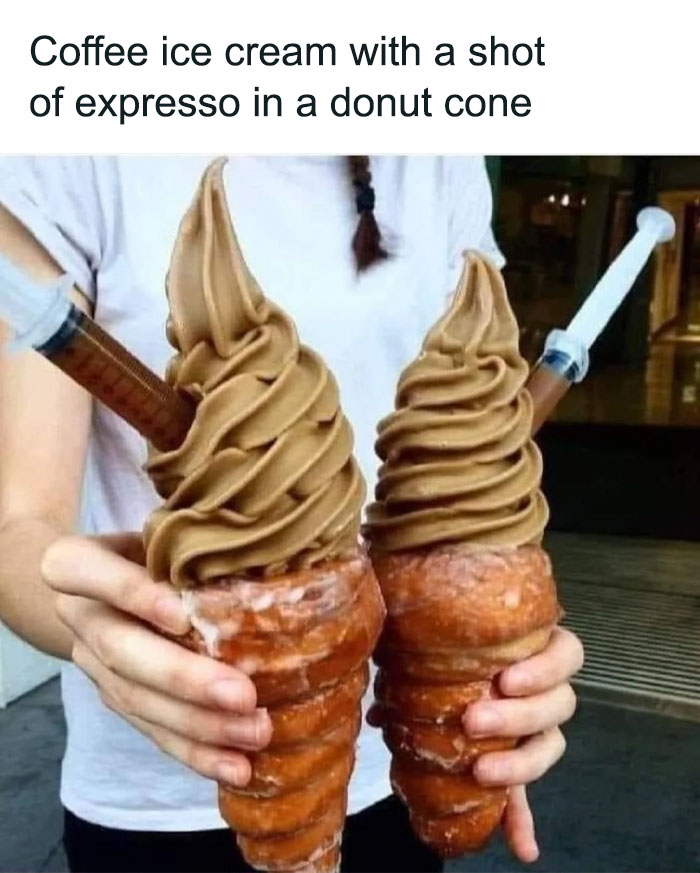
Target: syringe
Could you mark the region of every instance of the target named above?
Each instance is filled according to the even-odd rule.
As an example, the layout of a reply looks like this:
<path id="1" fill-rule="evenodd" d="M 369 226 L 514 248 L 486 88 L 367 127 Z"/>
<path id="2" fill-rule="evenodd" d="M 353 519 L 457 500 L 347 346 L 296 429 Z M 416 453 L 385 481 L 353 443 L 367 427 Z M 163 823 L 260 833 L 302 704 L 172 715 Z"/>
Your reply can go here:
<path id="1" fill-rule="evenodd" d="M 671 240 L 675 234 L 675 222 L 669 213 L 657 207 L 647 207 L 639 212 L 637 219 L 637 232 L 611 264 L 584 302 L 566 330 L 553 330 L 547 338 L 543 354 L 531 373 L 527 386 L 534 401 L 533 435 L 537 432 L 573 383 L 579 382 L 586 376 L 589 361 L 588 354 L 591 347 L 625 298 L 657 244 Z"/>
<path id="2" fill-rule="evenodd" d="M 194 403 L 186 396 L 172 389 L 71 302 L 67 295 L 74 282 L 68 275 L 48 287 L 34 282 L 7 259 L 0 255 L 0 317 L 15 331 L 14 347 L 34 348 L 130 424 L 159 449 L 167 452 L 180 446 L 194 418 Z M 613 262 L 588 297 L 566 330 L 553 330 L 548 337 L 543 354 L 531 373 L 527 386 L 534 400 L 533 435 L 537 432 L 572 384 L 583 380 L 588 368 L 588 351 L 624 299 L 657 244 L 672 239 L 675 233 L 675 224 L 670 214 L 656 207 L 647 207 L 637 217 L 638 232 Z"/>
<path id="3" fill-rule="evenodd" d="M 49 286 L 36 283 L 4 257 L 0 255 L 0 318 L 6 322 L 14 333 L 13 348 L 34 348 L 164 452 L 180 446 L 194 418 L 194 403 L 186 396 L 177 392 L 146 367 L 92 319 L 71 302 L 67 293 L 74 283 L 68 275 Z"/>

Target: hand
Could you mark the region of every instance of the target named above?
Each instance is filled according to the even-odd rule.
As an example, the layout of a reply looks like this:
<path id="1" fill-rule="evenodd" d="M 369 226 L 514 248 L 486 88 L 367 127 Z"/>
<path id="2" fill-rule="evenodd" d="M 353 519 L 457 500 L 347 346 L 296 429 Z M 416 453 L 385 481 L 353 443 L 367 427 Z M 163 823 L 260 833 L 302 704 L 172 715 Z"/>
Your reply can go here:
<path id="1" fill-rule="evenodd" d="M 235 668 L 190 651 L 158 634 L 153 627 L 174 635 L 184 634 L 191 628 L 179 597 L 169 585 L 154 583 L 144 569 L 141 539 L 134 534 L 95 538 L 64 537 L 46 550 L 41 570 L 46 582 L 57 594 L 56 611 L 74 636 L 72 660 L 96 684 L 103 702 L 168 753 L 203 776 L 243 787 L 251 777 L 250 763 L 242 751 L 264 748 L 271 738 L 271 725 L 266 710 L 256 709 L 256 690 L 249 677 Z"/>
<path id="2" fill-rule="evenodd" d="M 583 648 L 577 637 L 565 628 L 556 627 L 547 646 L 542 652 L 503 671 L 497 683 L 504 698 L 471 704 L 464 716 L 465 729 L 471 737 L 511 737 L 524 739 L 514 750 L 483 754 L 474 765 L 474 777 L 485 786 L 512 786 L 504 819 L 505 836 L 513 852 L 521 862 L 534 862 L 539 854 L 532 817 L 524 785 L 539 778 L 558 761 L 564 752 L 566 743 L 559 726 L 572 717 L 577 702 L 569 680 L 583 665 Z"/>

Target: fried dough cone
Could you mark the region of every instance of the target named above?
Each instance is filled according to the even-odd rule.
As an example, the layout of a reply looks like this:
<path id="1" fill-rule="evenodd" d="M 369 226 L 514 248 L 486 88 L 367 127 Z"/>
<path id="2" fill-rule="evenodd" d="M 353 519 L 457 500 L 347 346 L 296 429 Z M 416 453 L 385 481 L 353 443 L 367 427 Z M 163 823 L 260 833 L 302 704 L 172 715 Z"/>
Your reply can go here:
<path id="1" fill-rule="evenodd" d="M 187 644 L 249 673 L 255 682 L 259 705 L 268 708 L 273 728 L 272 741 L 266 749 L 251 756 L 252 780 L 243 790 L 220 785 L 219 804 L 223 817 L 238 836 L 239 846 L 250 864 L 265 870 L 331 871 L 337 869 L 348 785 L 361 718 L 360 703 L 368 681 L 368 661 L 380 629 L 384 610 L 370 562 L 360 550 L 353 557 L 259 582 L 238 579 L 224 580 L 187 592 L 187 601 L 194 625 Z"/>
<path id="2" fill-rule="evenodd" d="M 538 546 L 525 546 L 509 551 L 484 550 L 468 551 L 455 547 L 424 551 L 373 555 L 374 566 L 389 611 L 376 657 L 380 667 L 374 689 L 385 740 L 393 755 L 391 777 L 394 790 L 407 803 L 415 831 L 431 847 L 447 858 L 479 849 L 486 842 L 502 816 L 508 790 L 479 787 L 472 776 L 472 764 L 481 753 L 511 748 L 515 741 L 506 738 L 468 739 L 461 719 L 469 703 L 499 695 L 492 679 L 504 668 L 541 650 L 560 614 L 548 557 Z"/>
<path id="3" fill-rule="evenodd" d="M 375 685 L 376 713 L 392 756 L 391 780 L 395 792 L 406 802 L 416 834 L 446 858 L 482 848 L 502 818 L 508 790 L 481 787 L 472 776 L 473 763 L 481 753 L 513 747 L 514 739 L 470 740 L 461 721 L 469 703 L 499 696 L 495 676 L 508 665 L 533 655 L 545 646 L 560 613 L 549 559 L 539 545 L 549 511 L 540 490 L 541 456 L 531 439 L 532 401 L 524 387 L 528 368 L 518 351 L 518 331 L 499 272 L 486 260 L 470 254 L 448 312 L 428 333 L 421 354 L 400 376 L 395 412 L 380 422 L 377 450 L 383 462 L 365 533 L 371 544 L 370 552 L 388 614 L 375 659 L 380 668 Z"/>

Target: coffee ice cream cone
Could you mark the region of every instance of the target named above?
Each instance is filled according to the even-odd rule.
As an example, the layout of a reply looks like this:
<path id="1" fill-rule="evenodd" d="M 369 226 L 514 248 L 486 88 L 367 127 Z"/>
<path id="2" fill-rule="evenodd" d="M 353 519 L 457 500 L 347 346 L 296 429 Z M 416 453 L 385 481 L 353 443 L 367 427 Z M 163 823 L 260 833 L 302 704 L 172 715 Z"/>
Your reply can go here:
<path id="1" fill-rule="evenodd" d="M 153 578 L 170 580 L 181 591 L 194 627 L 182 643 L 245 671 L 255 683 L 258 705 L 268 709 L 273 729 L 269 747 L 251 755 L 252 779 L 245 788 L 219 787 L 219 807 L 248 862 L 261 870 L 324 873 L 338 869 L 347 793 L 361 718 L 361 699 L 368 680 L 368 662 L 385 613 L 371 563 L 357 540 L 365 486 L 352 452 L 353 434 L 340 407 L 336 382 L 318 355 L 300 343 L 290 317 L 266 299 L 244 262 L 229 216 L 220 161 L 208 168 L 194 202 L 181 224 L 168 278 L 169 338 L 176 351 L 168 372 L 168 381 L 197 401 L 194 422 L 181 447 L 172 452 L 150 452 L 147 470 L 165 503 L 151 515 L 145 530 L 148 568 Z"/>
<path id="2" fill-rule="evenodd" d="M 376 713 L 392 756 L 392 786 L 407 804 L 416 833 L 444 857 L 480 849 L 500 822 L 507 799 L 506 789 L 481 787 L 472 776 L 473 763 L 482 753 L 513 747 L 514 739 L 469 739 L 461 721 L 469 703 L 498 696 L 497 673 L 544 648 L 560 613 L 549 559 L 539 544 L 547 519 L 548 509 L 540 491 L 541 457 L 530 437 L 533 402 L 524 387 L 528 368 L 518 351 L 518 331 L 499 272 L 485 260 L 470 254 L 449 310 L 428 334 L 419 358 L 405 369 L 398 386 L 396 411 L 380 423 L 377 449 L 382 460 L 375 502 L 370 508 L 366 533 L 371 545 L 371 555 L 388 614 L 377 652 Z"/>

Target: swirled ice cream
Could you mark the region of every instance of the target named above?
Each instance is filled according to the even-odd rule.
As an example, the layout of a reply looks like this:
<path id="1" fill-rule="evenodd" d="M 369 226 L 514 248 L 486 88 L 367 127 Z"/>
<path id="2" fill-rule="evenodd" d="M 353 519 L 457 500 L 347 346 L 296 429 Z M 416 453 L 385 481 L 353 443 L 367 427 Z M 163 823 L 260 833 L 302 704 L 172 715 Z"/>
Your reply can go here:
<path id="1" fill-rule="evenodd" d="M 352 452 L 353 440 L 350 426 L 340 407 L 336 382 L 319 355 L 300 343 L 292 320 L 265 297 L 245 262 L 231 222 L 223 184 L 223 159 L 210 166 L 180 227 L 171 262 L 167 284 L 170 312 L 167 337 L 176 350 L 167 374 L 169 383 L 193 397 L 198 402 L 194 422 L 183 444 L 177 450 L 164 453 L 151 448 L 146 469 L 165 502 L 148 520 L 145 531 L 148 570 L 155 579 L 169 579 L 178 588 L 192 587 L 223 576 L 268 575 L 309 567 L 327 558 L 337 558 L 356 547 L 365 486 Z"/>
<path id="2" fill-rule="evenodd" d="M 393 551 L 457 542 L 485 546 L 515 546 L 540 541 L 548 518 L 547 504 L 539 488 L 542 470 L 541 456 L 530 436 L 533 412 L 532 399 L 524 387 L 529 367 L 518 351 L 518 330 L 500 274 L 488 260 L 469 253 L 458 288 L 447 312 L 428 333 L 419 357 L 402 372 L 398 386 L 395 411 L 379 423 L 377 451 L 382 461 L 374 503 L 368 511 L 368 529 L 375 549 Z"/>

